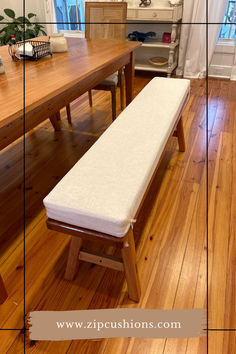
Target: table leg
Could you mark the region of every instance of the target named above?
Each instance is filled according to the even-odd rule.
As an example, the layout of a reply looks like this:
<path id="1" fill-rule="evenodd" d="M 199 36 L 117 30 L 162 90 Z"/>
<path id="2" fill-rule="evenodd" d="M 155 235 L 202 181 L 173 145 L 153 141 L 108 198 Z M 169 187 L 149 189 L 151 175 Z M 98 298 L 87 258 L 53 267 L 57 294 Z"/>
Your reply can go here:
<path id="1" fill-rule="evenodd" d="M 57 112 L 57 113 L 49 117 L 50 120 L 55 130 L 56 131 L 60 131 L 61 129 L 60 130 L 60 125 L 58 121 L 58 119 L 60 116 L 60 112 Z"/>
<path id="2" fill-rule="evenodd" d="M 124 70 L 125 78 L 126 96 L 126 105 L 127 105 L 132 101 L 133 97 L 133 93 L 134 75 L 134 52 L 131 52 L 130 55 L 130 59 L 129 63 L 125 66 Z"/>
<path id="3" fill-rule="evenodd" d="M 8 297 L 6 289 L 2 278 L 0 274 L 0 304 L 2 304 L 6 299 Z"/>
<path id="4" fill-rule="evenodd" d="M 61 120 L 61 118 L 60 111 L 56 112 L 56 114 L 57 120 Z"/>

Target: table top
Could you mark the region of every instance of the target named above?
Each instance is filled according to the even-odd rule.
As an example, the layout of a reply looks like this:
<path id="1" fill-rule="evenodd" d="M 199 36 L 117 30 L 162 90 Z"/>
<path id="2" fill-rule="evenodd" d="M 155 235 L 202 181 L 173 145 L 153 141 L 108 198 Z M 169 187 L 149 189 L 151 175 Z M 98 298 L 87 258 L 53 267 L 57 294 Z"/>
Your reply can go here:
<path id="1" fill-rule="evenodd" d="M 9 55 L 7 46 L 0 47 L 0 52 L 6 73 L 0 76 L 0 128 L 18 116 L 22 115 L 25 99 L 25 108 L 27 112 L 34 108 L 38 103 L 42 103 L 46 98 L 55 96 L 79 82 L 93 73 L 101 70 L 118 58 L 130 53 L 140 46 L 140 42 L 132 42 L 116 40 L 88 40 L 80 38 L 67 38 L 68 46 L 68 52 L 64 53 L 54 53 L 52 57 L 39 59 L 37 62 L 29 61 L 25 61 L 25 72 L 23 61 L 14 63 Z M 39 37 L 39 39 L 47 40 L 47 37 Z"/>

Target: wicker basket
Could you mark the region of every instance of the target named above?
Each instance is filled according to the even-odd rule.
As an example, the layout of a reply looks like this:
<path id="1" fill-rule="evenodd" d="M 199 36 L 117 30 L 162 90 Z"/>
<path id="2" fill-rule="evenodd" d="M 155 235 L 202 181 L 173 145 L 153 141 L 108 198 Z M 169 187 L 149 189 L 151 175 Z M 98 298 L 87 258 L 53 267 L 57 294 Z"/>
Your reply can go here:
<path id="1" fill-rule="evenodd" d="M 149 61 L 152 65 L 157 66 L 166 66 L 164 65 L 168 64 L 168 59 L 163 57 L 153 57 L 149 59 Z"/>
<path id="2" fill-rule="evenodd" d="M 20 57 L 23 58 L 36 61 L 41 58 L 46 56 L 51 55 L 52 57 L 52 53 L 50 47 L 50 42 L 48 41 L 40 41 L 32 40 L 29 40 L 25 41 L 17 42 L 14 46 L 15 49 L 19 48 L 21 46 L 25 43 L 29 43 L 32 45 L 33 49 L 33 56 L 25 55 L 21 54 Z M 11 57 L 14 57 L 12 50 L 13 45 L 9 45 L 9 53 Z"/>

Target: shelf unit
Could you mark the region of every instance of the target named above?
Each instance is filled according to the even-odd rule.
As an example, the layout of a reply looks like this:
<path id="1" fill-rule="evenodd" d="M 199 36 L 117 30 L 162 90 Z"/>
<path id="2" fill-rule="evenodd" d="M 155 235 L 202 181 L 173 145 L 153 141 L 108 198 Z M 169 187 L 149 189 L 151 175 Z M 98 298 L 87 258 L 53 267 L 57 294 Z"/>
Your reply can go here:
<path id="1" fill-rule="evenodd" d="M 149 40 L 143 43 L 142 42 L 142 47 L 157 48 L 173 49 L 179 45 L 179 40 L 175 40 L 177 41 L 173 43 L 168 43 L 158 42 L 158 41 L 154 39 L 155 40 Z"/>
<path id="2" fill-rule="evenodd" d="M 135 69 L 138 70 L 161 72 L 167 73 L 167 76 L 170 77 L 172 73 L 176 68 L 178 64 L 179 38 L 180 38 L 180 27 L 183 9 L 182 4 L 171 6 L 168 1 L 163 1 L 159 2 L 153 3 L 148 8 L 139 8 L 138 3 L 128 4 L 127 19 L 128 26 L 131 24 L 140 24 L 145 32 L 145 26 L 147 25 L 154 24 L 152 25 L 167 23 L 171 26 L 171 43 L 166 43 L 160 42 L 159 38 L 152 38 L 143 43 L 141 47 L 137 51 L 137 58 L 135 62 Z M 153 56 L 165 56 L 168 60 L 168 64 L 164 66 L 154 66 L 147 61 Z M 148 54 L 150 49 L 150 56 Z"/>
<path id="3" fill-rule="evenodd" d="M 135 70 L 139 70 L 152 71 L 159 72 L 168 73 L 168 70 L 174 71 L 174 70 L 177 66 L 177 61 L 174 62 L 170 68 L 169 68 L 168 64 L 163 66 L 158 67 L 145 62 L 146 63 L 139 62 L 139 61 L 135 63 Z M 170 74 L 168 77 L 169 77 L 172 75 Z"/>

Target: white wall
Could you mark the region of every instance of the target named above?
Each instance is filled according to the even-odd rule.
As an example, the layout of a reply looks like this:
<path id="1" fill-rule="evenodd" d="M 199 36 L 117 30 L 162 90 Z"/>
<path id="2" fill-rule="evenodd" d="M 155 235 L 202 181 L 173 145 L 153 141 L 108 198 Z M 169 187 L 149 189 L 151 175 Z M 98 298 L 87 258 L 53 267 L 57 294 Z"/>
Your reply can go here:
<path id="1" fill-rule="evenodd" d="M 211 63 L 209 69 L 209 76 L 215 77 L 230 78 L 231 76 L 235 58 L 235 49 L 236 47 L 232 44 L 234 43 L 218 43 L 216 46 Z"/>
<path id="2" fill-rule="evenodd" d="M 23 10 L 23 2 L 18 0 L 0 0 L 0 5 L 1 3 L 0 10 L 1 15 L 5 16 L 4 12 L 3 14 L 3 9 L 8 8 L 14 10 L 17 16 L 22 16 Z M 7 19 L 7 16 L 6 17 Z"/>
<path id="3" fill-rule="evenodd" d="M 26 15 L 30 12 L 35 13 L 37 16 L 36 21 L 40 22 L 44 22 L 45 21 L 44 2 L 43 0 L 26 0 Z M 3 9 L 5 8 L 9 8 L 15 11 L 16 15 L 19 16 L 23 16 L 23 1 L 19 0 L 0 0 L 0 14 L 4 16 Z"/>
<path id="4" fill-rule="evenodd" d="M 45 16 L 44 1 L 42 0 L 26 0 L 26 14 L 29 14 L 27 13 L 32 12 L 36 14 L 37 16 L 37 21 L 41 22 L 45 22 Z"/>

